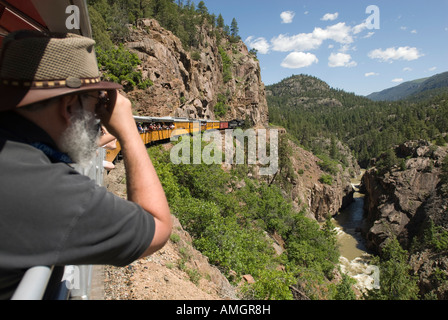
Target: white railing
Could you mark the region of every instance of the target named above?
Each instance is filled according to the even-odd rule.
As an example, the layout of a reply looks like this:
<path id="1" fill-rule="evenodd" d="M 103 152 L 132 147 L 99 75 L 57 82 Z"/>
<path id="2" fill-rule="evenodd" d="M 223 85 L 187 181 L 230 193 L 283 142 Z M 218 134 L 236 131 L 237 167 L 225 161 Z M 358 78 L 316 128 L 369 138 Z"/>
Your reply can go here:
<path id="1" fill-rule="evenodd" d="M 11 300 L 40 300 L 44 297 L 47 287 L 49 281 L 54 267 L 37 266 L 30 269 L 26 272 L 14 294 Z"/>

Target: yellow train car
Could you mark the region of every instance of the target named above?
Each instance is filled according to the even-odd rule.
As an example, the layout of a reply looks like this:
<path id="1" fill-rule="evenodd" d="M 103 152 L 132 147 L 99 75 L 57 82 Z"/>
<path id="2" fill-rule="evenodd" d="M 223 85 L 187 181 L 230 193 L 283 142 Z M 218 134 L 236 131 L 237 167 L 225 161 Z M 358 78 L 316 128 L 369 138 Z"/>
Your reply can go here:
<path id="1" fill-rule="evenodd" d="M 161 117 L 147 117 L 135 116 L 134 118 L 141 137 L 146 146 L 159 141 L 169 140 L 173 137 L 192 134 L 196 128 L 200 128 L 198 125 L 194 126 L 192 120 L 185 118 Z M 113 150 L 107 150 L 106 157 L 106 161 L 113 162 L 117 157 L 121 150 L 121 146 L 117 142 L 117 148 Z"/>
<path id="2" fill-rule="evenodd" d="M 231 127 L 227 121 L 223 122 L 215 120 L 200 120 L 183 118 L 169 117 L 147 117 L 135 116 L 134 118 L 141 137 L 145 145 L 149 145 L 156 142 L 169 140 L 173 137 L 177 137 L 185 135 L 191 135 L 209 130 L 222 130 Z M 117 142 L 117 148 L 113 150 L 107 150 L 106 157 L 107 161 L 112 162 L 117 158 L 120 153 L 121 149 L 119 142 Z M 238 122 L 234 124 L 237 126 Z"/>
<path id="3" fill-rule="evenodd" d="M 204 125 L 202 124 L 203 122 L 196 120 L 191 120 L 189 124 L 189 133 L 192 134 L 199 133 L 205 130 L 205 122 Z"/>
<path id="4" fill-rule="evenodd" d="M 175 129 L 174 118 L 168 117 L 164 118 L 144 117 L 135 117 L 140 134 L 145 136 L 144 140 L 145 144 L 149 144 L 153 142 L 170 139 L 172 134 Z"/>
<path id="5" fill-rule="evenodd" d="M 172 132 L 173 137 L 175 136 L 179 136 L 186 135 L 191 133 L 190 125 L 191 121 L 189 119 L 185 118 L 175 118 L 174 121 L 175 130 L 176 131 Z"/>
<path id="6" fill-rule="evenodd" d="M 206 130 L 209 130 L 220 129 L 220 121 L 212 120 L 208 120 L 206 123 Z"/>

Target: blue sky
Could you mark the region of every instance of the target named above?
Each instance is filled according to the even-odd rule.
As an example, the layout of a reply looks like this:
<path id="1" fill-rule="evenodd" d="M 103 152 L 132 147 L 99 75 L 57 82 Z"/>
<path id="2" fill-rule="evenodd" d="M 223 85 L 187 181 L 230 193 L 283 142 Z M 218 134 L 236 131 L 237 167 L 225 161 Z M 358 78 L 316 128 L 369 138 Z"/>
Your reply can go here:
<path id="1" fill-rule="evenodd" d="M 228 26 L 234 17 L 238 21 L 239 34 L 249 49 L 256 47 L 260 63 L 262 79 L 266 85 L 276 83 L 294 74 L 308 74 L 322 79 L 332 87 L 361 95 L 365 95 L 398 85 L 403 82 L 426 77 L 448 71 L 448 0 L 391 0 L 385 1 L 363 0 L 216 0 L 204 0 L 209 12 L 217 15 L 221 13 Z"/>

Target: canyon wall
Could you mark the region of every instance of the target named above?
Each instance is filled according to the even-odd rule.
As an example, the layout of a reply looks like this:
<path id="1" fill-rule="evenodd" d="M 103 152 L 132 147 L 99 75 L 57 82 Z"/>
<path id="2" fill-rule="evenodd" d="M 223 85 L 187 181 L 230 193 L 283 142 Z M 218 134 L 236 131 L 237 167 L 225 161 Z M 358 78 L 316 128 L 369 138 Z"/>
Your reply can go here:
<path id="1" fill-rule="evenodd" d="M 140 67 L 144 79 L 150 79 L 153 85 L 144 90 L 135 90 L 130 93 L 135 108 L 139 115 L 161 117 L 168 116 L 198 119 L 216 119 L 216 105 L 220 103 L 221 111 L 220 118 L 227 120 L 237 119 L 250 120 L 252 125 L 262 127 L 268 124 L 268 110 L 264 85 L 261 79 L 259 62 L 254 55 L 250 53 L 242 41 L 232 43 L 226 40 L 221 40 L 219 44 L 215 35 L 206 25 L 197 29 L 201 40 L 198 49 L 185 50 L 180 40 L 171 32 L 161 27 L 157 21 L 152 19 L 140 20 L 136 27 L 131 27 L 129 39 L 124 45 L 136 53 L 142 62 Z M 228 58 L 227 62 L 223 61 L 223 57 Z"/>

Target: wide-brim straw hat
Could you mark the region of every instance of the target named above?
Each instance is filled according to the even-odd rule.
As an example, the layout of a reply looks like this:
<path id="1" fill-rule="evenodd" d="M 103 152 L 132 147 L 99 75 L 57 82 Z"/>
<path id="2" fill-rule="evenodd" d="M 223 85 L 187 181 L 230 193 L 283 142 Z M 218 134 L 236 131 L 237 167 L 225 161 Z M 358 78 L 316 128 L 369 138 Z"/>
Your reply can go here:
<path id="1" fill-rule="evenodd" d="M 60 96 L 88 91 L 115 90 L 123 87 L 119 84 L 101 81 L 94 47 L 95 41 L 89 38 L 73 34 L 55 34 L 47 35 L 40 32 L 30 31 L 18 31 L 10 34 L 4 39 L 0 57 L 0 111 L 3 111 L 25 106 Z"/>

